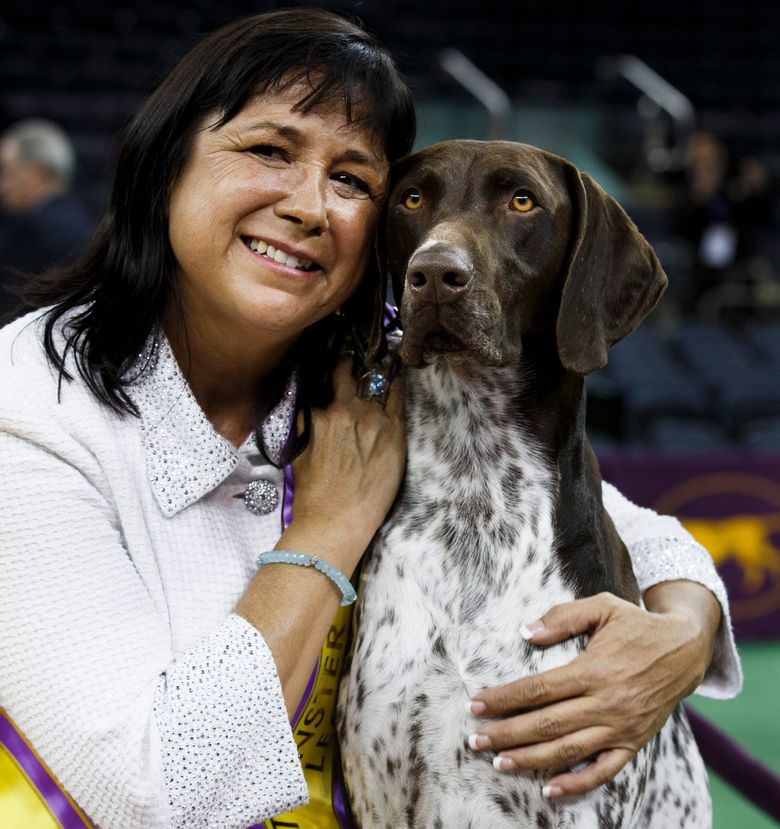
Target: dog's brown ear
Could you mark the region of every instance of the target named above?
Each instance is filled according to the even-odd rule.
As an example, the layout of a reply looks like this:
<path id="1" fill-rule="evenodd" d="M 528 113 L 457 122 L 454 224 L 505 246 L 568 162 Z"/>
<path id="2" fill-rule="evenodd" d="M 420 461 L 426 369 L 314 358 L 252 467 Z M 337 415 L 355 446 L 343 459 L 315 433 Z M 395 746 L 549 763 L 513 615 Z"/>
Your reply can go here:
<path id="1" fill-rule="evenodd" d="M 558 354 L 564 368 L 583 376 L 606 365 L 608 348 L 633 331 L 656 304 L 667 284 L 667 278 L 653 250 L 618 203 L 608 195 L 588 176 L 571 165 L 566 167 L 573 211 L 571 245 L 556 328 Z"/>
<path id="2" fill-rule="evenodd" d="M 400 309 L 405 279 L 405 274 L 395 268 L 391 268 L 390 253 L 387 237 L 388 229 L 388 218 L 389 208 L 386 200 L 381 213 L 375 238 L 374 250 L 386 292 L 389 287 L 395 305 Z"/>

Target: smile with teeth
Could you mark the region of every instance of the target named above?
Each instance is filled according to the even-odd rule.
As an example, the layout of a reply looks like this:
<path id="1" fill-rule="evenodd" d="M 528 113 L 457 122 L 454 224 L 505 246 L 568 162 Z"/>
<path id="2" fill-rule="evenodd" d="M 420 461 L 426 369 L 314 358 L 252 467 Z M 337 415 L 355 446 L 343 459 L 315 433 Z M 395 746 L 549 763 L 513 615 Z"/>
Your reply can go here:
<path id="1" fill-rule="evenodd" d="M 319 266 L 311 260 L 297 257 L 280 250 L 260 239 L 245 237 L 244 241 L 251 250 L 276 262 L 283 265 L 305 271 L 317 270 Z"/>

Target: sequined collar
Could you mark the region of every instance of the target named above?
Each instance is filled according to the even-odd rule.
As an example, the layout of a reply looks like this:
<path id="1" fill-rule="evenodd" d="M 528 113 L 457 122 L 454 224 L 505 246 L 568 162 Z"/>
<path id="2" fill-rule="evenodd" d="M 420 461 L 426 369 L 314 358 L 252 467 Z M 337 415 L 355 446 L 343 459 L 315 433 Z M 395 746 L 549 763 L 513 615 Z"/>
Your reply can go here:
<path id="1" fill-rule="evenodd" d="M 166 338 L 162 336 L 156 340 L 151 336 L 146 347 L 129 372 L 129 377 L 136 377 L 126 390 L 139 410 L 141 439 L 145 452 L 148 480 L 163 513 L 169 517 L 195 502 L 214 489 L 231 474 L 237 465 L 240 453 L 258 453 L 254 433 L 239 450 L 216 432 L 195 399 L 182 373 Z M 289 431 L 294 413 L 296 381 L 293 371 L 281 400 L 270 413 L 263 425 L 263 439 L 269 455 L 276 461 Z"/>

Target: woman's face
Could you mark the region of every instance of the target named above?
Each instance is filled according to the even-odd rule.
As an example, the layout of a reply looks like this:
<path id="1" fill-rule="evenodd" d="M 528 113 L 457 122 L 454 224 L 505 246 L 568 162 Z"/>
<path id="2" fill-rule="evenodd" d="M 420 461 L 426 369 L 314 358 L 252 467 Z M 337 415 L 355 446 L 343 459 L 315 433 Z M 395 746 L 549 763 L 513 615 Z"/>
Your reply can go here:
<path id="1" fill-rule="evenodd" d="M 372 246 L 372 238 L 385 194 L 389 165 L 370 132 L 348 122 L 339 106 L 304 114 L 291 110 L 308 89 L 296 87 L 284 92 L 268 94 L 250 101 L 232 120 L 216 129 L 211 128 L 218 116 L 209 117 L 195 137 L 188 162 L 171 192 L 169 207 L 169 237 L 178 266 L 185 317 L 190 328 L 204 327 L 231 335 L 293 340 L 303 329 L 337 309 L 355 289 L 365 269 Z"/>

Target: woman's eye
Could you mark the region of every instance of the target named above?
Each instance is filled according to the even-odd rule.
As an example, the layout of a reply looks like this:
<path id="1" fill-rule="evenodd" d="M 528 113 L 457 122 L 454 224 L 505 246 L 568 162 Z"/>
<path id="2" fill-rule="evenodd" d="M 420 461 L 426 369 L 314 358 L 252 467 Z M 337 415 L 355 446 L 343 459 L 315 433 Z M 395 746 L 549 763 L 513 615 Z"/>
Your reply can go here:
<path id="1" fill-rule="evenodd" d="M 409 190 L 404 193 L 402 202 L 407 209 L 413 211 L 420 209 L 423 205 L 423 200 L 421 194 L 416 190 Z"/>
<path id="2" fill-rule="evenodd" d="M 275 160 L 288 161 L 288 153 L 284 149 L 274 145 L 266 144 L 257 144 L 249 148 L 249 152 L 257 156 L 270 160 Z"/>
<path id="3" fill-rule="evenodd" d="M 338 183 L 344 185 L 357 193 L 365 195 L 369 195 L 371 191 L 368 183 L 359 177 L 353 174 L 344 172 L 333 174 L 332 179 Z"/>
<path id="4" fill-rule="evenodd" d="M 529 193 L 521 190 L 514 194 L 510 202 L 510 208 L 516 212 L 527 213 L 535 207 L 535 203 Z"/>

